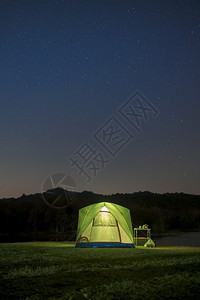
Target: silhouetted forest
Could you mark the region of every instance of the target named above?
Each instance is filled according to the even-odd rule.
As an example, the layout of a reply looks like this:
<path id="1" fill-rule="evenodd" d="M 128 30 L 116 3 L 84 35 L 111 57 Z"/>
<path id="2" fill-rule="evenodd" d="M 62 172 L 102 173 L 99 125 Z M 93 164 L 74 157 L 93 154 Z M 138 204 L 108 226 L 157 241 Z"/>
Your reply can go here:
<path id="1" fill-rule="evenodd" d="M 43 194 L 23 195 L 18 198 L 0 199 L 0 242 L 30 241 L 39 240 L 75 240 L 78 217 L 78 210 L 82 207 L 93 203 L 105 201 L 122 205 L 130 209 L 132 219 L 133 227 L 144 224 L 148 224 L 154 234 L 159 234 L 174 230 L 187 231 L 200 231 L 200 196 L 181 193 L 171 193 L 159 194 L 148 192 L 139 192 L 131 194 L 121 194 L 105 195 L 95 194 L 91 192 L 72 193 L 59 188 L 47 192 Z"/>

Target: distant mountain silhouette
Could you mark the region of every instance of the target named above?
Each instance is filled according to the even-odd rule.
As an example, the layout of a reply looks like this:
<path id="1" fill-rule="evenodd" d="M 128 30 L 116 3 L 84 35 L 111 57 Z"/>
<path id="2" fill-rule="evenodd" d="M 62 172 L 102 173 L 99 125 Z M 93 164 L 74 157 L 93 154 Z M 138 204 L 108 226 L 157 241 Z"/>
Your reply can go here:
<path id="1" fill-rule="evenodd" d="M 162 194 L 147 192 L 137 192 L 130 194 L 123 194 L 119 193 L 110 195 L 97 194 L 90 191 L 76 192 L 68 191 L 61 188 L 48 190 L 42 194 L 40 193 L 29 195 L 24 194 L 19 198 L 0 199 L 0 241 L 12 241 L 41 240 L 65 240 L 75 238 L 76 229 L 79 209 L 84 206 L 103 201 L 112 202 L 129 208 L 131 213 L 133 225 L 134 227 L 140 225 L 147 224 L 151 227 L 154 234 L 164 233 L 172 230 L 191 231 L 200 231 L 200 195 L 196 195 L 180 193 L 168 193 Z"/>

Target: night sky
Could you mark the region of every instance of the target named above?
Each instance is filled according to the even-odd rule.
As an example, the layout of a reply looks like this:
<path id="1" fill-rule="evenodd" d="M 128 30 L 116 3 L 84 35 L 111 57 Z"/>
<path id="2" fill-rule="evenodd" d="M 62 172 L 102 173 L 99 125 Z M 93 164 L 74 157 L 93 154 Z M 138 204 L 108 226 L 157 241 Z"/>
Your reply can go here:
<path id="1" fill-rule="evenodd" d="M 200 113 L 200 1 L 121 1 L 66 1 L 30 1 L 2 0 L 0 4 L 0 158 L 0 197 L 18 197 L 24 193 L 29 194 L 41 191 L 45 178 L 56 173 L 62 173 L 73 179 L 78 190 L 86 190 L 105 194 L 125 192 L 148 191 L 161 193 L 168 192 L 182 192 L 200 194 Z M 138 121 L 138 127 L 122 114 L 122 108 L 131 103 L 132 95 L 134 111 L 140 117 L 131 120 Z M 146 105 L 146 110 L 142 111 L 138 104 Z M 94 170 L 95 162 L 99 166 Z"/>

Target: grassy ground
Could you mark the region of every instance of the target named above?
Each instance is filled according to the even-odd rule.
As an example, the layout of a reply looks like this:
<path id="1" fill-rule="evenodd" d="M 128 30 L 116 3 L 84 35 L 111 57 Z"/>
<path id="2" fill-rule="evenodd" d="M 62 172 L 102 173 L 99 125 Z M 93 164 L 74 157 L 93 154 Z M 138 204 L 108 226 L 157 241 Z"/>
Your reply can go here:
<path id="1" fill-rule="evenodd" d="M 200 294 L 200 248 L 182 247 L 170 247 L 150 249 L 139 248 L 135 249 L 76 249 L 72 243 L 42 242 L 29 243 L 0 244 L 0 299 L 47 299 L 45 298 L 58 299 L 151 299 L 198 299 Z"/>

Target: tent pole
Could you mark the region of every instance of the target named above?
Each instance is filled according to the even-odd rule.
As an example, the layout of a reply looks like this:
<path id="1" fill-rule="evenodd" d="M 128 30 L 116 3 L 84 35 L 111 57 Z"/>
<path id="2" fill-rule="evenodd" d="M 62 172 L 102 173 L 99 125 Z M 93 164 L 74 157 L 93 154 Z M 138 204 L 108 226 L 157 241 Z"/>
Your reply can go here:
<path id="1" fill-rule="evenodd" d="M 116 223 L 118 231 L 120 243 L 121 243 L 121 236 L 118 224 L 118 221 L 116 219 Z"/>

